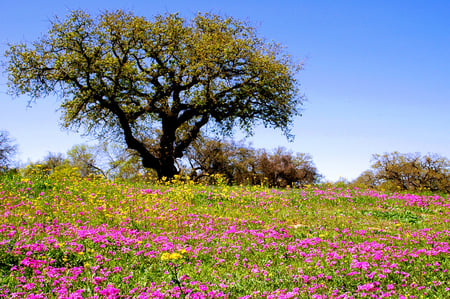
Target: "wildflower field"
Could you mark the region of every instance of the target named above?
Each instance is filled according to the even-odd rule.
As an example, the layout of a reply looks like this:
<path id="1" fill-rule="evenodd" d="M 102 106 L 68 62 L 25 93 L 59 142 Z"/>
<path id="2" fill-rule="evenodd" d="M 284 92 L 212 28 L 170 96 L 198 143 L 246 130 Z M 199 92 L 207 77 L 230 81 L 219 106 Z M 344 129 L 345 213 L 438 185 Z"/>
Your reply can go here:
<path id="1" fill-rule="evenodd" d="M 194 184 L 190 182 L 150 183 L 116 183 L 99 179 L 52 179 L 45 177 L 4 176 L 0 181 L 0 297 L 5 298 L 305 298 L 448 298 L 450 293 L 450 195 L 390 194 L 369 190 L 311 187 L 303 189 L 273 189 L 261 186 L 250 187 Z"/>

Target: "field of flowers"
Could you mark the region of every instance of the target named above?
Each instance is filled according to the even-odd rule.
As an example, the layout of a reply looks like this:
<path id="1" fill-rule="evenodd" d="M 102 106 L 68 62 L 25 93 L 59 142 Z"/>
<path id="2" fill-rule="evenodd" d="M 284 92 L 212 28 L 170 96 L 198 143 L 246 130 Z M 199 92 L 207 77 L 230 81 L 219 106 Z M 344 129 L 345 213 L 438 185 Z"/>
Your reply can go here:
<path id="1" fill-rule="evenodd" d="M 450 291 L 450 196 L 444 195 L 387 194 L 369 190 L 309 187 L 304 189 L 290 189 L 278 190 L 265 187 L 215 186 L 199 185 L 187 182 L 153 184 L 135 183 L 115 183 L 100 179 L 52 180 L 46 177 L 23 178 L 11 176 L 0 180 L 0 298 L 305 298 L 448 298 Z"/>

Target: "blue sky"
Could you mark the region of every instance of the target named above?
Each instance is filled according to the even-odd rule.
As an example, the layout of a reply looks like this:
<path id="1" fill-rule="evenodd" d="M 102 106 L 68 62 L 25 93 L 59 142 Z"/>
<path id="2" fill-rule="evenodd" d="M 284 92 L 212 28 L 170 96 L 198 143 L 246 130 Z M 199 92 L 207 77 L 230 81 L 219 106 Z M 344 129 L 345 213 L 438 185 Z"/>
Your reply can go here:
<path id="1" fill-rule="evenodd" d="M 248 20 L 257 27 L 260 36 L 283 44 L 293 57 L 304 62 L 304 69 L 298 76 L 302 91 L 308 100 L 304 106 L 303 116 L 296 118 L 293 127 L 295 140 L 289 144 L 280 131 L 258 128 L 252 138 L 247 139 L 254 147 L 272 149 L 281 145 L 295 152 L 310 153 L 318 169 L 329 180 L 336 180 L 340 177 L 353 179 L 370 167 L 372 154 L 395 151 L 404 152 L 438 153 L 450 158 L 450 1 L 338 1 L 285 1 L 234 1 L 176 1 L 62 0 L 56 1 L 4 0 L 0 12 L 0 52 L 6 51 L 6 43 L 31 42 L 48 30 L 49 20 L 56 16 L 64 16 L 72 9 L 84 9 L 94 14 L 107 9 L 124 9 L 149 18 L 156 14 L 168 12 L 179 12 L 187 18 L 206 11 Z M 66 152 L 72 145 L 90 141 L 75 132 L 62 131 L 59 126 L 58 100 L 54 98 L 39 99 L 31 108 L 26 108 L 28 98 L 22 97 L 13 99 L 7 95 L 6 76 L 2 71 L 0 78 L 0 129 L 7 130 L 19 146 L 19 158 L 23 162 L 40 160 L 49 152 Z"/>

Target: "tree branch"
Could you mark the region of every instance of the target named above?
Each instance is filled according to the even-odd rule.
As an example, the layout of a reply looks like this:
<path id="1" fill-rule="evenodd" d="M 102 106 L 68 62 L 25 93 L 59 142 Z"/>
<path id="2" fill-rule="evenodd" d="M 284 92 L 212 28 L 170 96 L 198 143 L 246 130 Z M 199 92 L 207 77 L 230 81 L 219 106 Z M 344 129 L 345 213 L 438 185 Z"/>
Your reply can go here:
<path id="1" fill-rule="evenodd" d="M 177 144 L 175 148 L 175 156 L 176 158 L 180 158 L 182 157 L 185 150 L 192 142 L 194 140 L 198 137 L 201 128 L 209 121 L 209 117 L 208 114 L 204 114 L 199 121 L 197 121 L 193 127 L 184 139 Z"/>
<path id="2" fill-rule="evenodd" d="M 104 107 L 109 110 L 115 115 L 117 116 L 121 127 L 124 133 L 125 141 L 129 148 L 137 151 L 141 157 L 143 162 L 144 167 L 156 169 L 159 169 L 159 160 L 155 156 L 150 153 L 143 143 L 138 140 L 134 137 L 133 133 L 126 115 L 116 102 L 110 100 L 109 102 L 104 100 L 100 96 L 96 98 L 101 104 Z"/>

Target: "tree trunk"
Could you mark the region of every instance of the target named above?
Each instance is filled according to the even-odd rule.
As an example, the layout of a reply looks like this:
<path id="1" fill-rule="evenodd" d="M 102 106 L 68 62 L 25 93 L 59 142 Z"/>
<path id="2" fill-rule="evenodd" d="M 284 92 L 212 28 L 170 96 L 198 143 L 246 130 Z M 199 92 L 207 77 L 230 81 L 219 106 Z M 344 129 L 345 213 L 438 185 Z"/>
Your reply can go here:
<path id="1" fill-rule="evenodd" d="M 159 166 L 156 170 L 159 178 L 165 177 L 168 178 L 173 178 L 177 173 L 178 175 L 178 170 L 175 165 L 175 152 L 176 130 L 177 129 L 176 122 L 176 117 L 167 116 L 162 118 L 162 129 L 163 133 L 160 140 L 159 157 Z"/>
<path id="2" fill-rule="evenodd" d="M 179 173 L 179 172 L 175 165 L 175 159 L 171 158 L 172 157 L 168 157 L 160 160 L 161 162 L 160 168 L 157 170 L 158 178 L 160 179 L 164 177 L 169 178 L 169 179 L 174 177 L 175 175 Z"/>

